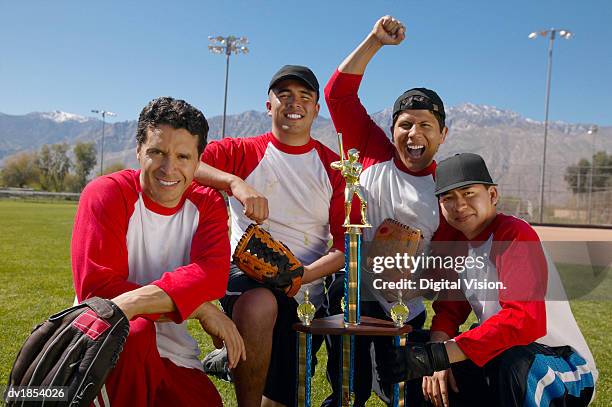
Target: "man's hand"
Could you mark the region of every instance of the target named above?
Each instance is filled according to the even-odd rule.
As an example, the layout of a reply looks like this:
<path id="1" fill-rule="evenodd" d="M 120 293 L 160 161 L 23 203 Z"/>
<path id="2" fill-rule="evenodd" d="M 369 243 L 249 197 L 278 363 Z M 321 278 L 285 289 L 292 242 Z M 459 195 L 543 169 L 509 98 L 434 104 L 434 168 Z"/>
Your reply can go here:
<path id="1" fill-rule="evenodd" d="M 401 347 L 393 347 L 386 353 L 382 355 L 383 361 L 377 368 L 379 376 L 382 381 L 397 383 L 425 376 L 430 376 L 436 371 L 447 370 L 450 366 L 448 356 L 443 343 L 427 343 L 426 344 L 414 343 L 409 343 L 405 346 Z"/>
<path id="2" fill-rule="evenodd" d="M 234 197 L 244 205 L 244 215 L 259 224 L 263 223 L 269 217 L 268 202 L 267 198 L 254 189 L 243 180 L 237 177 L 232 180 L 230 184 L 230 189 Z"/>
<path id="3" fill-rule="evenodd" d="M 405 26 L 398 20 L 388 15 L 379 19 L 375 24 L 372 30 L 372 33 L 379 42 L 383 45 L 399 45 L 405 38 Z"/>
<path id="4" fill-rule="evenodd" d="M 449 407 L 448 386 L 454 392 L 459 392 L 459 390 L 455 380 L 451 369 L 436 372 L 431 376 L 427 376 L 423 377 L 422 385 L 422 389 L 425 400 L 432 402 L 435 407 Z"/>
<path id="5" fill-rule="evenodd" d="M 198 319 L 203 329 L 212 337 L 214 345 L 218 348 L 222 347 L 224 342 L 227 349 L 228 359 L 228 365 L 230 369 L 235 368 L 240 360 L 246 360 L 246 349 L 242 338 L 232 320 L 230 319 L 212 303 L 202 303 L 193 315 Z"/>
<path id="6" fill-rule="evenodd" d="M 366 37 L 345 59 L 338 68 L 340 72 L 352 74 L 363 75 L 367 65 L 373 56 L 385 45 L 398 45 L 405 39 L 405 27 L 401 22 L 390 16 L 383 16 L 375 24 L 371 32 Z"/>

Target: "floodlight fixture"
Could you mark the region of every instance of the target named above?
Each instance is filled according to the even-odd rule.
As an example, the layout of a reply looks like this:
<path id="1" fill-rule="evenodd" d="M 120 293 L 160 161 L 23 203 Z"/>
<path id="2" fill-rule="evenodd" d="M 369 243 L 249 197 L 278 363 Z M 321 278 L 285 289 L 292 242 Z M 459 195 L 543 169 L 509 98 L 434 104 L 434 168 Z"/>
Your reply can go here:
<path id="1" fill-rule="evenodd" d="M 541 173 L 540 182 L 539 213 L 539 222 L 543 223 L 544 205 L 544 186 L 545 182 L 546 160 L 548 126 L 549 104 L 551 81 L 552 62 L 554 42 L 557 34 L 562 38 L 569 39 L 573 36 L 572 32 L 566 29 L 558 29 L 552 28 L 547 30 L 543 30 L 538 32 L 533 32 L 528 35 L 528 39 L 535 39 L 538 35 L 549 38 L 548 56 L 547 63 L 547 75 L 545 101 L 544 139 L 543 146 L 543 152 Z"/>
<path id="2" fill-rule="evenodd" d="M 222 129 L 222 137 L 225 137 L 226 116 L 229 69 L 229 60 L 231 54 L 246 54 L 250 51 L 247 46 L 248 42 L 248 38 L 243 36 L 237 37 L 231 35 L 226 37 L 220 36 L 212 37 L 214 36 L 209 36 L 208 38 L 211 44 L 207 47 L 213 54 L 226 54 L 225 90 Z"/>

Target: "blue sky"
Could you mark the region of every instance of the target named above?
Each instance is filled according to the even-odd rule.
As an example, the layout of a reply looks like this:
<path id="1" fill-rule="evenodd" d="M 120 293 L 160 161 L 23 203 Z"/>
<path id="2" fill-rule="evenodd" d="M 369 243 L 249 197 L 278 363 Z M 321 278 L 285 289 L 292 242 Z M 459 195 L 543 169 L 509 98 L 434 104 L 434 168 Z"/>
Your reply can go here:
<path id="1" fill-rule="evenodd" d="M 543 120 L 547 40 L 528 40 L 529 32 L 552 27 L 572 29 L 575 38 L 555 41 L 550 119 L 612 126 L 612 2 L 606 0 L 564 1 L 442 1 L 430 2 L 411 0 L 377 1 L 111 1 L 0 1 L 0 112 L 11 114 L 59 110 L 85 115 L 94 107 L 118 112 L 117 120 L 134 120 L 147 101 L 162 94 L 183 98 L 202 109 L 207 117 L 222 114 L 225 59 L 207 51 L 208 35 L 243 35 L 249 37 L 251 53 L 231 57 L 228 113 L 237 113 L 247 110 L 263 110 L 269 78 L 283 63 L 306 64 L 314 70 L 323 86 L 337 65 L 362 39 L 381 15 L 392 14 L 407 25 L 407 38 L 401 46 L 383 48 L 367 69 L 360 96 L 371 113 L 391 106 L 396 96 L 409 87 L 424 86 L 436 89 L 450 107 L 467 101 L 512 110 L 532 119 Z M 329 116 L 325 105 L 321 114 Z"/>

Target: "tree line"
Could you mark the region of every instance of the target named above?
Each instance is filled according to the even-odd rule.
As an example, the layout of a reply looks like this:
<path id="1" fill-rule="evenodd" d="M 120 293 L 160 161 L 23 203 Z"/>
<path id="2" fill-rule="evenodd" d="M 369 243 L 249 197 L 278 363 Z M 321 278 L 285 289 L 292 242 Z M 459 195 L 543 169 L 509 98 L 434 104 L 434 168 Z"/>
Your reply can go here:
<path id="1" fill-rule="evenodd" d="M 564 178 L 568 186 L 573 194 L 582 194 L 590 192 L 595 192 L 608 191 L 612 190 L 612 154 L 608 155 L 606 151 L 599 151 L 592 155 L 591 161 L 585 158 L 580 159 L 578 163 L 567 167 L 565 173 Z"/>
<path id="2" fill-rule="evenodd" d="M 97 163 L 97 152 L 94 142 L 77 142 L 72 148 L 66 143 L 61 143 L 42 146 L 39 151 L 29 152 L 23 152 L 7 157 L 0 172 L 0 183 L 5 187 L 17 187 L 21 188 L 28 187 L 46 191 L 65 192 L 80 192 L 87 183 Z M 116 163 L 105 168 L 105 174 L 125 168 L 122 163 Z"/>

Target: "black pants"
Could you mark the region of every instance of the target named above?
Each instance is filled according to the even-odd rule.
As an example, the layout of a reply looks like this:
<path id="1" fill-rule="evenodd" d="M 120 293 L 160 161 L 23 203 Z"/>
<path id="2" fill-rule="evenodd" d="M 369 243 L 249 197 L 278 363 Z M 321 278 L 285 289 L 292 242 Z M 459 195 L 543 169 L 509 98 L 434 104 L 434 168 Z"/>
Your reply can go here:
<path id="1" fill-rule="evenodd" d="M 277 301 L 278 311 L 274 328 L 271 357 L 263 395 L 272 400 L 288 406 L 294 406 L 296 398 L 297 362 L 296 333 L 292 328 L 293 323 L 299 322 L 297 315 L 297 302 L 283 293 L 271 289 Z M 232 263 L 227 291 L 233 294 L 224 296 L 220 302 L 226 314 L 231 318 L 234 306 L 240 295 L 252 289 L 266 287 L 248 277 Z M 322 307 L 314 316 L 318 318 L 324 316 Z M 313 335 L 313 341 L 322 341 Z"/>
<path id="2" fill-rule="evenodd" d="M 490 361 L 484 367 L 479 367 L 469 360 L 452 364 L 451 369 L 459 390 L 458 394 L 449 389 L 449 402 L 451 407 L 469 407 L 488 406 L 508 407 L 537 405 L 533 395 L 533 386 L 529 388 L 529 381 L 534 379 L 533 372 L 534 364 L 539 363 L 542 356 L 550 360 L 557 360 L 563 363 L 572 354 L 576 355 L 571 348 L 566 346 L 552 348 L 535 342 L 524 346 L 516 346 L 505 351 Z M 545 402 L 545 396 L 541 400 L 541 406 L 570 407 L 587 406 L 592 396 L 594 388 L 587 385 L 574 395 L 570 394 L 564 388 L 556 398 L 550 398 L 550 402 Z M 421 378 L 410 382 L 407 405 L 412 406 L 431 406 L 432 404 L 424 400 L 421 388 Z"/>
<path id="3" fill-rule="evenodd" d="M 381 383 L 373 373 L 377 359 L 375 355 L 373 361 L 370 349 L 374 346 L 374 355 L 382 354 L 376 349 L 387 348 L 393 345 L 393 337 L 369 336 L 355 336 L 355 352 L 354 357 L 355 365 L 353 386 L 355 394 L 355 406 L 364 406 L 374 388 L 382 399 L 388 398 L 391 392 L 392 385 L 388 383 Z M 340 381 L 342 369 L 340 364 L 342 351 L 341 336 L 324 336 L 328 356 L 327 367 L 327 377 L 333 391 L 321 405 L 327 407 L 338 406 L 341 398 L 342 387 Z M 327 288 L 327 299 L 324 305 L 326 315 L 334 315 L 343 313 L 340 305 L 344 292 L 344 273 L 337 273 L 333 278 L 329 278 L 326 282 Z M 374 301 L 361 301 L 361 315 L 382 319 L 390 320 L 378 302 Z M 425 311 L 408 322 L 415 330 L 422 327 L 426 319 Z M 318 338 L 313 335 L 313 354 L 320 347 L 323 337 Z"/>

